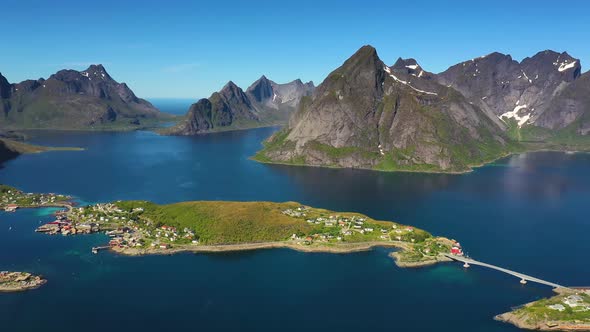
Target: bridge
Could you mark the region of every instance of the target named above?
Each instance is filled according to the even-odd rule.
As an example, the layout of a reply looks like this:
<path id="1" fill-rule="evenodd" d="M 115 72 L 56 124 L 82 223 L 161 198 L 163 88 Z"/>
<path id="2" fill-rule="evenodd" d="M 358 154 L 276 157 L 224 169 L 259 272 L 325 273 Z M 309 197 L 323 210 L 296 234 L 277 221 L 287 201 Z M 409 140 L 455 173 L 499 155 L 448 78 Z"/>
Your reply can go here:
<path id="1" fill-rule="evenodd" d="M 471 265 L 475 265 L 484 267 L 496 270 L 507 274 L 512 275 L 521 279 L 520 283 L 524 284 L 528 281 L 550 286 L 554 288 L 568 288 L 555 283 L 554 283 L 537 278 L 514 271 L 493 265 L 477 261 L 466 257 L 449 254 L 445 254 L 445 256 L 452 260 L 456 261 L 463 262 L 465 267 L 469 267 Z"/>

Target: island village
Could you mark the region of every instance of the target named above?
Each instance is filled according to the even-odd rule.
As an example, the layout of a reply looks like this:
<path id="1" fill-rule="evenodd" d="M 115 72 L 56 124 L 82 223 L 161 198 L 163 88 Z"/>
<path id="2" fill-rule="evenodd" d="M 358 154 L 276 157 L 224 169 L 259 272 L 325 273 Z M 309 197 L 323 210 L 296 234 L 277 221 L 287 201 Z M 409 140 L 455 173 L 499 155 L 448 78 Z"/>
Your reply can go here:
<path id="1" fill-rule="evenodd" d="M 2 209 L 6 212 L 14 212 L 20 208 L 54 207 L 67 207 L 73 205 L 69 201 L 72 197 L 63 195 L 51 193 L 44 194 L 34 193 L 26 193 L 11 187 L 3 185 L 0 185 L 0 209 Z"/>
<path id="2" fill-rule="evenodd" d="M 126 202 L 116 202 L 73 208 L 56 212 L 56 219 L 37 228 L 37 232 L 66 235 L 86 234 L 103 232 L 110 237 L 108 245 L 92 248 L 93 254 L 102 249 L 112 249 L 119 252 L 124 252 L 134 249 L 147 253 L 154 252 L 164 252 L 170 249 L 187 249 L 202 245 L 198 234 L 195 229 L 163 224 L 146 216 L 144 207 L 124 208 Z M 404 248 L 405 259 L 420 261 L 426 258 L 434 258 L 443 253 L 451 253 L 462 255 L 460 245 L 436 238 L 425 232 L 409 226 L 403 226 L 395 223 L 373 222 L 355 214 L 339 215 L 316 215 L 314 209 L 302 206 L 296 208 L 281 210 L 282 214 L 311 226 L 312 231 L 306 234 L 292 234 L 289 238 L 279 239 L 292 245 L 305 247 L 330 246 L 346 243 L 392 243 Z"/>

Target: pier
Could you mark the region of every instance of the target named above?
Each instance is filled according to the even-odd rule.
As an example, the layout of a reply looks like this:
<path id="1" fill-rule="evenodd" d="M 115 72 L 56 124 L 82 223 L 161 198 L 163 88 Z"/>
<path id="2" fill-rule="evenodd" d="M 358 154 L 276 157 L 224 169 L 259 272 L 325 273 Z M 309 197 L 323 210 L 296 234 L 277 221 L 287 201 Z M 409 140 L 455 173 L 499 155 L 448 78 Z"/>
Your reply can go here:
<path id="1" fill-rule="evenodd" d="M 455 255 L 449 254 L 445 254 L 445 256 L 455 261 L 464 263 L 464 267 L 468 267 L 471 265 L 475 265 L 484 267 L 496 270 L 516 277 L 521 279 L 520 282 L 525 285 L 528 281 L 533 282 L 553 287 L 554 288 L 570 288 L 558 284 L 534 277 L 514 271 L 497 266 L 477 261 L 466 257 Z"/>
<path id="2" fill-rule="evenodd" d="M 111 247 L 109 246 L 101 246 L 97 247 L 92 247 L 92 253 L 97 255 L 98 251 L 108 249 Z"/>

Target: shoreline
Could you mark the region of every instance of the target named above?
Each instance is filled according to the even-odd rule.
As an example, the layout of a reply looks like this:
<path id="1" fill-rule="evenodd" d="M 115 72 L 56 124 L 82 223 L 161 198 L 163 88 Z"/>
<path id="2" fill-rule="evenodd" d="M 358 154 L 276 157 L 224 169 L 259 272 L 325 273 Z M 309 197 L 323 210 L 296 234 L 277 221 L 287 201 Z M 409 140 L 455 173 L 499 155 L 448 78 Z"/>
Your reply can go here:
<path id="1" fill-rule="evenodd" d="M 8 293 L 21 292 L 36 289 L 42 286 L 47 283 L 47 280 L 38 275 L 34 275 L 26 272 L 12 272 L 4 271 L 0 273 L 0 293 Z"/>
<path id="2" fill-rule="evenodd" d="M 168 249 L 161 249 L 155 248 L 143 249 L 112 247 L 108 250 L 121 255 L 130 256 L 169 255 L 189 252 L 194 253 L 212 253 L 235 252 L 260 250 L 275 249 L 289 249 L 300 252 L 307 253 L 318 253 L 345 254 L 368 251 L 378 247 L 385 248 L 395 248 L 400 250 L 387 255 L 392 258 L 397 266 L 401 268 L 418 267 L 430 266 L 439 263 L 453 261 L 442 255 L 435 256 L 430 260 L 411 262 L 402 262 L 399 252 L 407 250 L 408 246 L 402 242 L 398 243 L 394 242 L 366 242 L 339 244 L 332 246 L 311 245 L 305 246 L 295 243 L 278 241 L 276 242 L 269 242 L 221 245 L 197 245 L 193 246 L 189 245 Z"/>
<path id="3" fill-rule="evenodd" d="M 530 316 L 530 313 L 524 312 L 522 309 L 533 307 L 539 302 L 548 299 L 541 299 L 524 304 L 511 311 L 494 316 L 494 320 L 513 325 L 518 328 L 527 330 L 550 331 L 590 331 L 590 322 L 577 321 L 568 319 L 569 320 L 550 319 L 545 314 L 544 319 L 540 319 L 534 316 Z M 567 295 L 578 294 L 575 289 L 563 288 L 556 288 L 552 290 L 556 293 L 551 299 L 558 297 Z"/>
<path id="4" fill-rule="evenodd" d="M 557 152 L 569 154 L 590 153 L 590 150 L 569 150 L 547 147 L 544 147 L 536 149 L 534 148 L 510 152 L 508 152 L 491 160 L 477 164 L 469 165 L 467 170 L 459 171 L 429 170 L 394 169 L 390 170 L 361 167 L 344 167 L 325 165 L 317 165 L 299 164 L 284 162 L 262 160 L 256 157 L 262 150 L 256 152 L 256 154 L 247 158 L 261 164 L 290 166 L 301 167 L 311 167 L 331 169 L 344 169 L 389 173 L 412 173 L 435 174 L 462 175 L 471 173 L 478 169 L 489 165 L 501 159 L 515 155 L 519 155 L 527 153 L 548 152 Z"/>
<path id="5" fill-rule="evenodd" d="M 12 287 L 0 286 L 0 294 L 3 293 L 14 293 L 21 292 L 38 289 L 47 283 L 47 280 L 43 279 L 44 280 L 38 283 L 38 284 L 27 286 L 16 286 Z"/>
<path id="6" fill-rule="evenodd" d="M 273 165 L 293 166 L 298 167 L 310 167 L 332 169 L 343 169 L 358 170 L 387 173 L 409 173 L 436 174 L 459 175 L 468 174 L 473 172 L 477 169 L 488 165 L 498 160 L 514 155 L 531 152 L 542 152 L 539 150 L 533 150 L 531 151 L 520 151 L 507 153 L 492 160 L 478 164 L 469 165 L 467 170 L 448 171 L 440 170 L 422 170 L 400 169 L 391 169 L 391 170 L 362 167 L 344 167 L 325 165 L 317 165 L 299 164 L 274 161 L 265 161 L 257 158 L 259 151 L 254 155 L 248 158 L 249 159 L 262 164 Z M 567 152 L 563 151 L 557 150 L 554 152 Z"/>

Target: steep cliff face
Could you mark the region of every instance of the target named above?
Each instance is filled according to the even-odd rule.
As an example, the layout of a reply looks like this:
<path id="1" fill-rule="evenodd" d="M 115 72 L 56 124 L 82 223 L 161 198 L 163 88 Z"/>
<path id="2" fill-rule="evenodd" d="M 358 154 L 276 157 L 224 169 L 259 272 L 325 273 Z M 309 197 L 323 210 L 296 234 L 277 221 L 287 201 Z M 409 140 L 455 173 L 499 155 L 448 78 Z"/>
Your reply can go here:
<path id="1" fill-rule="evenodd" d="M 140 126 L 141 122 L 166 117 L 148 102 L 137 97 L 125 83 L 118 83 L 110 76 L 102 65 L 92 65 L 86 71 L 62 70 L 46 79 L 28 80 L 15 84 L 9 84 L 4 78 L 0 76 L 0 109 L 4 115 L 0 119 L 0 125 L 4 128 L 26 128 L 79 129 L 122 127 Z"/>
<path id="2" fill-rule="evenodd" d="M 368 45 L 359 50 L 340 67 L 330 74 L 316 90 L 312 98 L 304 98 L 299 109 L 292 117 L 289 126 L 269 139 L 264 150 L 256 157 L 262 161 L 326 166 L 351 167 L 391 170 L 409 170 L 462 171 L 473 165 L 498 157 L 509 147 L 501 128 L 487 117 L 477 106 L 471 104 L 458 92 L 438 83 L 413 60 L 398 60 L 394 66 L 388 67 L 379 58 L 375 49 Z"/>
<path id="3" fill-rule="evenodd" d="M 298 80 L 284 84 L 278 84 L 263 76 L 253 83 L 245 92 L 231 81 L 221 91 L 213 94 L 207 99 L 203 99 L 192 105 L 185 120 L 177 126 L 166 131 L 163 133 L 175 135 L 190 135 L 218 131 L 252 128 L 256 127 L 285 124 L 292 113 L 298 106 L 302 97 L 312 94 L 314 87 L 312 82 L 305 84 Z"/>
<path id="4" fill-rule="evenodd" d="M 535 124 L 542 127 L 552 129 L 561 129 L 560 132 L 565 132 L 565 134 L 586 136 L 590 135 L 590 73 L 588 72 L 581 75 L 581 76 L 558 92 L 548 105 L 546 110 L 537 119 Z"/>
<path id="5" fill-rule="evenodd" d="M 220 130 L 232 126 L 238 130 L 241 126 L 249 126 L 259 121 L 259 118 L 248 97 L 237 85 L 230 81 L 224 87 L 221 91 L 213 93 L 208 99 L 202 99 L 190 106 L 186 119 L 175 127 L 170 129 L 167 133 L 174 135 L 190 135 Z"/>
<path id="6" fill-rule="evenodd" d="M 570 84 L 579 78 L 581 71 L 580 61 L 565 53 L 559 53 L 547 50 L 538 53 L 532 57 L 524 59 L 521 63 L 514 60 L 508 55 L 494 53 L 455 65 L 435 77 L 442 84 L 454 88 L 460 92 L 473 103 L 483 109 L 490 118 L 504 129 L 512 125 L 520 127 L 531 125 L 554 129 L 563 128 L 569 124 L 560 119 L 544 116 L 553 98 L 562 91 Z"/>

